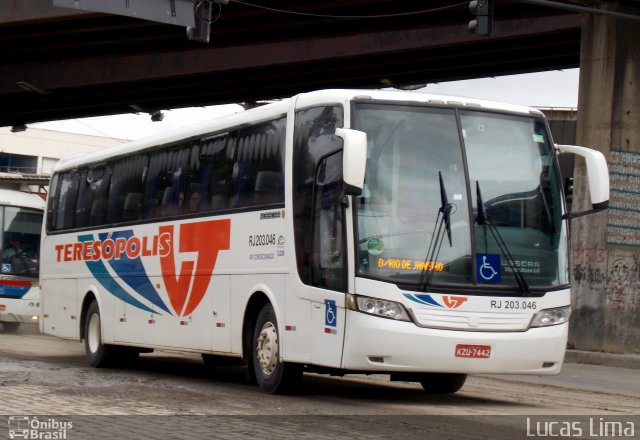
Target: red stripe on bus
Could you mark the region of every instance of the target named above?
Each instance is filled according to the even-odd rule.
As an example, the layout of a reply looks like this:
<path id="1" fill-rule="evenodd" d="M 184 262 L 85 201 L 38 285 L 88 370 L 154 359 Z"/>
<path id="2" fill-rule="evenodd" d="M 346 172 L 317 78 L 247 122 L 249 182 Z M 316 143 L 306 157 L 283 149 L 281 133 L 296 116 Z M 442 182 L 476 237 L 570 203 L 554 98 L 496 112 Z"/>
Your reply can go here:
<path id="1" fill-rule="evenodd" d="M 30 287 L 34 284 L 33 283 L 28 281 L 5 280 L 0 280 L 0 285 L 14 286 L 19 287 Z"/>

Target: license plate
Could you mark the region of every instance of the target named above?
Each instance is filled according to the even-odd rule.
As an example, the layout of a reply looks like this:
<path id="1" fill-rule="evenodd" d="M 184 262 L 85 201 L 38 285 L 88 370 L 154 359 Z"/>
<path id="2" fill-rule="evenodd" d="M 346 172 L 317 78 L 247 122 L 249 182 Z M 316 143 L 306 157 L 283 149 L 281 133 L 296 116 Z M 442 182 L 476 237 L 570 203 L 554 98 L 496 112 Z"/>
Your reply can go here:
<path id="1" fill-rule="evenodd" d="M 489 358 L 491 354 L 491 346 L 487 345 L 476 345 L 458 344 L 456 346 L 455 355 L 456 357 L 473 358 Z"/>

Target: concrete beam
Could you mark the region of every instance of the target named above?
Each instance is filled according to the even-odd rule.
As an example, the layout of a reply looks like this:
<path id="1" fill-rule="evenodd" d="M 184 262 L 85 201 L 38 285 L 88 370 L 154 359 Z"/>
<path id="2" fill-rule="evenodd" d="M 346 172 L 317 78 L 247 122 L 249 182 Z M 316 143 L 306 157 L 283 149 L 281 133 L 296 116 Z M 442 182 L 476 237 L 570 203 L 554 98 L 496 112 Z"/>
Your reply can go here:
<path id="1" fill-rule="evenodd" d="M 0 0 L 0 24 L 14 24 L 26 21 L 35 21 L 45 19 L 63 18 L 72 16 L 87 15 L 90 13 L 82 11 L 77 11 L 69 9 L 51 6 L 51 0 Z"/>
<path id="2" fill-rule="evenodd" d="M 574 285 L 574 315 L 571 322 L 571 344 L 578 349 L 612 352 L 640 353 L 640 185 L 640 48 L 640 25 L 635 21 L 587 15 L 583 24 L 580 70 L 579 108 L 577 128 L 577 143 L 600 150 L 608 157 L 610 164 L 612 197 L 610 211 L 574 220 L 572 226 L 572 274 Z M 579 211 L 589 206 L 585 167 L 582 161 L 576 160 L 574 210 Z M 623 7 L 624 2 L 616 1 L 607 5 L 614 10 L 640 16 L 640 7 Z"/>
<path id="3" fill-rule="evenodd" d="M 467 44 L 481 46 L 482 42 L 463 25 L 435 27 L 402 31 L 387 31 L 308 40 L 298 40 L 273 43 L 256 43 L 250 45 L 230 47 L 216 47 L 215 41 L 208 46 L 200 46 L 196 49 L 138 54 L 129 54 L 91 58 L 73 59 L 68 61 L 40 62 L 36 60 L 25 64 L 0 66 L 0 94 L 18 91 L 16 83 L 27 83 L 39 90 L 53 93 L 60 88 L 111 85 L 164 78 L 177 78 L 208 73 L 231 73 L 235 71 L 276 65 L 289 66 L 316 61 L 335 62 L 361 56 L 393 54 L 425 49 Z M 530 36 L 534 39 L 536 34 L 551 34 L 578 25 L 579 16 L 557 16 L 544 18 L 516 19 L 496 23 L 492 44 L 517 37 Z"/>

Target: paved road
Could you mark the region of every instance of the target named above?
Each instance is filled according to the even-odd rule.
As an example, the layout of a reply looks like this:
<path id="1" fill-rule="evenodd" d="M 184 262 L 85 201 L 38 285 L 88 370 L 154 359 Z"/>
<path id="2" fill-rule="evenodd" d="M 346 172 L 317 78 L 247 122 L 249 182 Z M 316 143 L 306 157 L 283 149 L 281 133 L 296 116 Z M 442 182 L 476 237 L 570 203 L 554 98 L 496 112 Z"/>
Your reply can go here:
<path id="1" fill-rule="evenodd" d="M 18 417 L 30 417 L 28 422 L 40 430 L 56 429 L 56 422 L 75 422 L 65 433 L 67 439 L 88 438 L 329 438 L 443 438 L 529 438 L 534 431 L 569 423 L 578 423 L 584 438 L 594 438 L 589 431 L 610 422 L 621 428 L 635 428 L 632 439 L 640 436 L 640 370 L 566 363 L 562 375 L 555 377 L 517 376 L 472 376 L 458 394 L 449 396 L 429 396 L 417 384 L 389 382 L 384 376 L 353 376 L 342 378 L 308 375 L 296 396 L 272 396 L 263 394 L 246 382 L 243 368 L 207 368 L 196 355 L 179 356 L 175 353 L 167 352 L 144 355 L 138 363 L 126 369 L 94 369 L 86 366 L 82 344 L 41 335 L 31 328 L 14 335 L 0 334 L 0 415 L 0 439 L 5 425 L 19 423 Z M 55 420 L 41 428 L 37 424 L 51 419 Z"/>

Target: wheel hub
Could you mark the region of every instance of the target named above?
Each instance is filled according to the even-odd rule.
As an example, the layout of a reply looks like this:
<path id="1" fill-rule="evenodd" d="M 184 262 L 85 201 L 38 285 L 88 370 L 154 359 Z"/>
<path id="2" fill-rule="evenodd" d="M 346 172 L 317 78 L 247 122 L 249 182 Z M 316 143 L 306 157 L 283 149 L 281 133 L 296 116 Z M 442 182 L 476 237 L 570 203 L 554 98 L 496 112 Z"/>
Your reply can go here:
<path id="1" fill-rule="evenodd" d="M 88 343 L 89 349 L 92 353 L 96 353 L 98 351 L 101 341 L 100 318 L 98 314 L 93 314 L 89 320 L 88 330 L 86 335 Z"/>
<path id="2" fill-rule="evenodd" d="M 263 326 L 259 334 L 257 344 L 257 358 L 263 373 L 266 375 L 272 374 L 276 367 L 278 359 L 278 336 L 277 331 L 273 323 L 267 321 Z"/>

